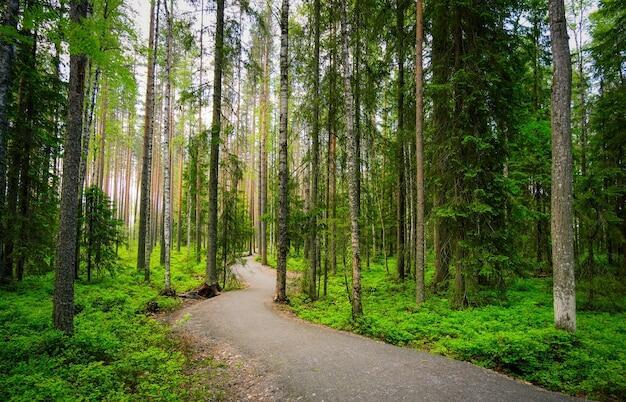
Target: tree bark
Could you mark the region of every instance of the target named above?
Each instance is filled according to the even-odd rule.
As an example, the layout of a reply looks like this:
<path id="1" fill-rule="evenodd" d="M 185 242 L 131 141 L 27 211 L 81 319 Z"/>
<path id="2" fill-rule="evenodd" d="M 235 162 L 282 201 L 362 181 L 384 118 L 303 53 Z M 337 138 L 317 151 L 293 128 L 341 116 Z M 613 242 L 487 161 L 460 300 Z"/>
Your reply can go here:
<path id="1" fill-rule="evenodd" d="M 154 89 L 155 76 L 154 72 L 156 63 L 156 59 L 155 55 L 158 44 L 158 17 L 159 1 L 152 0 L 151 7 L 147 77 L 145 111 L 143 145 L 143 155 L 141 181 L 140 208 L 139 223 L 137 269 L 144 272 L 145 280 L 149 281 L 149 253 L 147 256 L 147 251 L 149 247 L 148 233 L 149 229 L 150 189 L 152 154 L 152 145 L 154 114 Z"/>
<path id="2" fill-rule="evenodd" d="M 313 111 L 311 155 L 311 175 L 310 206 L 309 210 L 311 214 L 310 220 L 309 237 L 309 244 L 311 251 L 309 254 L 309 267 L 308 271 L 309 275 L 307 292 L 310 299 L 315 300 L 317 296 L 316 284 L 317 280 L 318 253 L 317 225 L 317 213 L 319 170 L 319 89 L 320 80 L 319 75 L 320 51 L 320 0 L 314 0 L 314 35 L 313 98 Z"/>
<path id="3" fill-rule="evenodd" d="M 209 287 L 209 296 L 214 296 L 218 294 L 219 288 L 217 273 L 217 207 L 218 197 L 217 193 L 218 181 L 219 144 L 220 140 L 221 118 L 221 103 L 222 81 L 223 55 L 224 21 L 224 0 L 217 0 L 217 13 L 215 41 L 214 79 L 213 84 L 213 108 L 210 147 L 209 193 L 209 208 L 208 239 L 206 283 Z"/>
<path id="4" fill-rule="evenodd" d="M 261 263 L 267 266 L 267 224 L 265 217 L 267 206 L 267 141 L 269 121 L 268 115 L 269 87 L 270 73 L 269 69 L 271 21 L 272 16 L 270 8 L 267 11 L 267 24 L 264 42 L 263 67 L 263 84 L 260 112 L 261 116 L 260 121 L 261 138 L 260 143 L 260 174 L 259 205 L 260 233 L 260 245 Z"/>
<path id="5" fill-rule="evenodd" d="M 280 96 L 279 161 L 279 188 L 278 243 L 277 274 L 275 302 L 276 301 L 281 303 L 287 301 L 286 290 L 287 257 L 289 245 L 288 228 L 288 89 L 289 82 L 288 79 L 288 57 L 289 43 L 288 39 L 289 1 L 283 0 L 282 4 L 281 17 L 280 84 Z M 319 0 L 316 0 L 317 7 L 319 8 Z"/>
<path id="6" fill-rule="evenodd" d="M 564 4 L 563 0 L 549 0 L 550 35 L 553 60 L 553 74 L 551 104 L 552 156 L 551 224 L 553 271 L 554 318 L 556 327 L 572 332 L 576 331 L 576 313 L 574 264 L 572 203 L 573 197 L 571 118 L 571 87 L 572 73 Z"/>
<path id="7" fill-rule="evenodd" d="M 415 258 L 416 262 L 415 276 L 416 282 L 416 302 L 419 304 L 425 301 L 424 274 L 425 267 L 424 264 L 425 250 L 424 243 L 424 218 L 425 214 L 424 197 L 425 199 L 424 166 L 423 131 L 423 61 L 423 0 L 416 0 L 416 43 L 415 52 L 416 56 L 415 69 L 416 95 L 416 191 L 417 195 L 416 228 L 415 244 L 416 248 Z"/>
<path id="8" fill-rule="evenodd" d="M 404 47 L 403 43 L 404 27 L 404 0 L 396 0 L 396 48 L 398 68 L 397 87 L 397 115 L 398 121 L 396 150 L 397 176 L 397 239 L 396 246 L 398 276 L 400 280 L 404 280 L 405 274 L 404 260 L 405 258 L 405 198 L 406 190 L 404 170 L 404 74 Z"/>
<path id="9" fill-rule="evenodd" d="M 203 39 L 204 25 L 204 0 L 201 0 L 200 33 L 200 47 L 199 90 L 198 125 L 198 134 L 195 149 L 196 162 L 194 166 L 195 172 L 195 195 L 194 200 L 195 212 L 195 248 L 196 262 L 199 263 L 201 259 L 202 239 L 201 225 L 202 223 L 202 207 L 200 194 L 201 182 L 201 170 L 199 167 L 201 158 L 204 160 L 200 152 L 201 146 L 204 142 L 203 123 L 202 118 L 204 85 L 203 80 L 203 75 L 204 43 Z"/>
<path id="10" fill-rule="evenodd" d="M 85 72 L 87 61 L 86 55 L 73 53 L 70 47 L 70 69 L 68 111 L 68 128 L 64 143 L 63 175 L 60 206 L 60 222 L 55 255 L 55 284 L 53 304 L 53 322 L 55 327 L 69 335 L 73 333 L 74 303 L 74 256 L 76 244 L 76 235 L 78 200 L 78 184 L 81 153 L 82 118 L 83 112 Z M 81 24 L 81 19 L 87 16 L 88 4 L 85 0 L 72 0 L 70 4 L 70 21 L 74 24 Z"/>
<path id="11" fill-rule="evenodd" d="M 8 123 L 8 112 L 10 92 L 13 75 L 13 68 L 15 56 L 15 46 L 11 43 L 0 41 L 0 215 L 6 216 L 5 206 L 6 198 L 7 172 L 6 168 L 7 140 L 9 126 Z M 17 30 L 17 19 L 19 11 L 19 0 L 8 0 L 5 5 L 4 13 L 0 24 L 8 29 Z M 4 252 L 4 235 L 6 232 L 4 228 L 4 221 L 0 219 L 0 279 L 6 280 L 10 280 L 12 276 L 12 267 L 5 263 Z"/>
<path id="12" fill-rule="evenodd" d="M 347 9 L 346 0 L 341 0 L 341 24 L 342 46 L 343 72 L 344 96 L 346 119 L 347 159 L 348 171 L 349 205 L 351 228 L 352 270 L 352 293 L 351 298 L 353 319 L 357 319 L 363 314 L 361 302 L 360 257 L 360 227 L 359 220 L 360 216 L 359 193 L 359 158 L 358 139 L 354 131 L 354 117 L 351 76 L 351 68 L 349 56 L 349 38 L 347 22 Z"/>
<path id="13" fill-rule="evenodd" d="M 172 113 L 172 104 L 171 99 L 172 95 L 171 82 L 173 27 L 172 17 L 173 9 L 173 0 L 170 0 L 170 6 L 168 9 L 167 0 L 164 3 L 167 21 L 166 58 L 165 76 L 166 81 L 165 98 L 165 105 L 162 148 L 163 168 L 164 201 L 163 210 L 163 235 L 164 277 L 164 293 L 169 295 L 172 291 L 171 286 L 170 263 L 171 239 L 172 230 L 171 225 L 171 173 L 170 169 L 171 165 L 170 133 Z"/>
<path id="14" fill-rule="evenodd" d="M 435 85 L 432 98 L 433 106 L 433 119 L 434 131 L 433 146 L 441 150 L 446 137 L 449 133 L 450 111 L 449 100 L 452 96 L 448 86 L 451 66 L 450 59 L 450 21 L 448 1 L 437 1 L 433 6 L 432 39 L 432 80 Z M 446 221 L 436 215 L 439 208 L 446 203 L 446 190 L 440 181 L 433 181 L 433 239 L 435 274 L 433 281 L 433 291 L 438 292 L 444 290 L 449 274 L 450 249 L 449 232 Z M 442 178 L 445 174 L 444 152 L 434 152 L 432 167 L 433 173 L 433 178 Z"/>

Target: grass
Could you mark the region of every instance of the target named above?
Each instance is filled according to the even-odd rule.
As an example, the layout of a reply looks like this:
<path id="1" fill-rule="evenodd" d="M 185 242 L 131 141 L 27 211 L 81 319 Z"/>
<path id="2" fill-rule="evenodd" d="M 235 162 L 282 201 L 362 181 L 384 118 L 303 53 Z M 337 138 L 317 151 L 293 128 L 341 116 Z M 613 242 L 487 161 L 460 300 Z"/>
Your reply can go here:
<path id="1" fill-rule="evenodd" d="M 121 247 L 119 265 L 113 274 L 105 273 L 88 284 L 82 277 L 76 282 L 75 291 L 76 315 L 74 336 L 68 337 L 51 327 L 53 274 L 28 277 L 21 283 L 13 284 L 0 290 L 0 401 L 37 400 L 189 400 L 202 389 L 202 398 L 220 399 L 224 392 L 220 389 L 206 390 L 201 378 L 194 375 L 193 365 L 216 365 L 212 359 L 193 363 L 183 344 L 171 335 L 170 329 L 146 312 L 148 304 L 162 311 L 173 310 L 181 304 L 180 299 L 160 296 L 163 285 L 163 270 L 158 263 L 158 249 L 152 253 L 152 277 L 150 286 L 143 283 L 143 275 L 135 270 L 135 252 Z M 187 260 L 187 252 L 172 254 L 172 284 L 179 293 L 200 285 L 204 274 L 204 264 L 196 264 L 191 252 L 191 260 Z"/>
<path id="2" fill-rule="evenodd" d="M 426 303 L 417 308 L 414 301 L 414 284 L 412 279 L 402 283 L 386 273 L 381 263 L 375 263 L 362 271 L 362 290 L 364 317 L 357 322 L 352 321 L 350 304 L 347 297 L 345 280 L 340 265 L 338 274 L 329 278 L 328 296 L 312 303 L 301 294 L 290 295 L 293 311 L 301 318 L 342 330 L 355 332 L 393 344 L 407 346 L 466 361 L 520 378 L 549 389 L 570 394 L 606 400 L 626 400 L 626 315 L 623 311 L 614 313 L 582 311 L 577 313 L 578 331 L 573 335 L 553 328 L 551 280 L 528 278 L 518 280 L 510 286 L 505 299 L 499 303 L 453 311 L 446 297 L 430 295 Z M 290 259 L 289 264 L 299 270 L 303 261 Z M 389 269 L 394 273 L 395 265 L 391 259 Z M 433 274 L 429 271 L 426 276 L 428 280 Z M 623 293 L 620 302 L 624 305 Z"/>

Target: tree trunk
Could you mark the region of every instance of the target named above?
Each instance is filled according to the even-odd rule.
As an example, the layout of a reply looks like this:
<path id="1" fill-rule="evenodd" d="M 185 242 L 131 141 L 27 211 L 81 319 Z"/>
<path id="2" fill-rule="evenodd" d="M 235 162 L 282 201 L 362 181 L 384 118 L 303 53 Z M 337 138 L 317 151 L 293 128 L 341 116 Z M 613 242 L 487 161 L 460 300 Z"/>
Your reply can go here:
<path id="1" fill-rule="evenodd" d="M 281 12 L 281 21 L 280 25 L 281 31 L 280 68 L 280 95 L 279 160 L 279 200 L 278 223 L 278 248 L 277 269 L 276 290 L 275 301 L 283 303 L 287 300 L 286 291 L 286 283 L 287 257 L 289 244 L 288 231 L 288 84 L 288 56 L 289 44 L 288 40 L 289 6 L 289 0 L 283 0 Z M 316 0 L 316 6 L 319 11 L 319 0 Z"/>
<path id="2" fill-rule="evenodd" d="M 267 11 L 267 30 L 264 42 L 263 67 L 263 84 L 261 106 L 260 110 L 261 118 L 260 131 L 261 129 L 260 154 L 260 186 L 259 195 L 260 199 L 259 206 L 260 232 L 260 245 L 261 263 L 267 266 L 267 223 L 265 217 L 267 206 L 267 141 L 269 121 L 268 114 L 269 90 L 270 71 L 269 70 L 271 19 L 272 17 L 270 8 Z"/>
<path id="3" fill-rule="evenodd" d="M 158 12 L 160 0 L 156 0 L 157 3 L 155 8 L 155 0 L 151 0 L 151 8 L 149 42 L 149 49 L 147 71 L 147 77 L 145 111 L 143 145 L 143 158 L 142 165 L 141 184 L 138 245 L 137 269 L 144 272 L 145 280 L 149 281 L 149 252 L 146 256 L 149 245 L 148 233 L 149 229 L 150 189 L 152 154 L 152 145 L 154 114 L 154 89 L 155 76 L 154 72 L 156 63 L 156 59 L 155 55 L 158 44 Z"/>
<path id="4" fill-rule="evenodd" d="M 404 170 L 404 84 L 404 47 L 403 43 L 404 27 L 404 0 L 396 0 L 396 47 L 398 68 L 397 89 L 397 112 L 398 118 L 396 152 L 397 175 L 397 240 L 396 244 L 397 264 L 398 275 L 400 280 L 404 280 L 405 274 L 404 260 L 405 256 L 405 198 L 406 190 Z"/>
<path id="5" fill-rule="evenodd" d="M 570 112 L 572 74 L 564 4 L 563 0 L 549 0 L 550 33 L 553 58 L 553 83 L 551 101 L 552 159 L 551 224 L 553 271 L 554 318 L 556 327 L 573 332 L 576 330 L 576 315 L 573 237 L 572 205 L 573 201 L 572 176 L 571 111 Z"/>
<path id="6" fill-rule="evenodd" d="M 224 0 L 217 0 L 217 16 L 215 40 L 215 53 L 213 91 L 213 108 L 210 147 L 209 188 L 209 208 L 208 239 L 206 284 L 210 287 L 209 296 L 214 296 L 218 294 L 219 288 L 217 273 L 217 207 L 218 197 L 217 193 L 218 181 L 219 144 L 220 140 L 221 118 L 221 103 L 222 81 L 224 25 Z"/>
<path id="7" fill-rule="evenodd" d="M 434 129 L 433 146 L 440 150 L 449 132 L 450 112 L 449 100 L 452 96 L 448 87 L 450 71 L 450 51 L 449 47 L 450 27 L 449 12 L 447 2 L 439 1 L 433 5 L 432 39 L 432 78 L 434 89 L 432 97 L 433 107 L 433 123 Z M 436 216 L 438 209 L 446 203 L 446 190 L 440 182 L 436 181 L 433 184 L 433 240 L 435 271 L 433 282 L 433 291 L 438 292 L 444 290 L 449 273 L 450 246 L 449 233 L 445 220 Z M 432 167 L 434 177 L 441 177 L 445 175 L 445 163 L 443 159 L 443 152 L 434 152 Z"/>
<path id="8" fill-rule="evenodd" d="M 317 278 L 318 255 L 317 251 L 318 247 L 317 230 L 317 212 L 319 169 L 319 87 L 320 80 L 319 75 L 320 51 L 320 0 L 314 0 L 314 36 L 313 97 L 313 111 L 311 157 L 311 175 L 310 206 L 309 211 L 311 211 L 309 237 L 309 246 L 311 250 L 309 254 L 309 265 L 308 270 L 309 276 L 307 293 L 310 299 L 315 300 L 317 296 L 316 286 Z"/>
<path id="9" fill-rule="evenodd" d="M 171 76 L 173 29 L 172 24 L 173 0 L 170 0 L 170 6 L 168 9 L 167 0 L 164 3 L 167 21 L 167 29 L 166 60 L 165 77 L 166 81 L 164 122 L 162 150 L 163 154 L 163 178 L 164 194 L 163 217 L 163 235 L 164 277 L 164 294 L 168 294 L 172 293 L 171 285 L 170 264 L 171 236 L 172 231 L 171 228 L 171 173 L 170 169 L 171 165 L 170 133 L 172 114 L 172 103 Z"/>
<path id="10" fill-rule="evenodd" d="M 86 56 L 81 54 L 70 54 L 70 69 L 68 111 L 68 128 L 64 143 L 63 178 L 60 205 L 60 221 L 55 256 L 55 284 L 53 304 L 53 321 L 55 327 L 69 335 L 73 333 L 74 303 L 74 256 L 76 244 L 76 235 L 78 200 L 78 184 L 81 152 L 82 118 L 83 111 L 85 72 L 87 60 Z M 70 20 L 77 24 L 87 15 L 88 3 L 83 0 L 75 0 L 70 2 Z"/>
<path id="11" fill-rule="evenodd" d="M 198 134 L 195 146 L 196 163 L 194 164 L 195 174 L 195 196 L 194 200 L 195 212 L 195 249 L 196 261 L 198 264 L 201 260 L 202 238 L 201 228 L 202 222 L 202 209 L 200 193 L 201 183 L 201 170 L 199 167 L 202 156 L 200 152 L 202 141 L 205 137 L 203 130 L 203 123 L 202 118 L 204 85 L 203 80 L 203 70 L 204 48 L 203 36 L 204 28 L 204 0 L 201 0 L 200 31 L 200 48 L 199 89 L 198 126 Z"/>
<path id="12" fill-rule="evenodd" d="M 352 307 L 352 316 L 354 320 L 363 315 L 361 303 L 360 254 L 360 226 L 359 222 L 360 216 L 359 193 L 359 158 L 358 139 L 354 131 L 353 100 L 352 95 L 351 68 L 349 56 L 349 40 L 347 20 L 346 0 L 341 0 L 341 24 L 342 46 L 344 96 L 346 119 L 347 160 L 348 168 L 349 206 L 351 226 L 352 270 L 352 293 L 351 297 Z"/>
<path id="13" fill-rule="evenodd" d="M 15 54 L 15 48 L 13 44 L 0 41 L 0 214 L 6 216 L 5 207 L 7 178 L 6 163 L 8 126 L 8 112 Z M 8 0 L 5 5 L 4 13 L 2 16 L 1 25 L 7 28 L 16 29 L 19 10 L 19 0 Z M 6 280 L 10 280 L 12 276 L 12 267 L 5 263 L 4 250 L 5 236 L 4 221 L 0 219 L 0 279 Z"/>
<path id="14" fill-rule="evenodd" d="M 329 256 L 330 270 L 334 276 L 337 268 L 336 247 L 336 137 L 335 114 L 335 100 L 333 96 L 333 92 L 335 88 L 336 59 L 335 55 L 336 43 L 335 24 L 333 23 L 331 31 L 331 39 L 333 48 L 330 53 L 330 67 L 329 90 L 328 94 L 330 101 L 328 113 L 328 133 L 329 137 L 328 152 L 328 171 L 329 179 L 328 190 L 330 223 L 328 230 L 330 231 L 329 240 Z"/>
<path id="15" fill-rule="evenodd" d="M 178 175 L 179 173 L 178 182 L 178 203 L 177 220 L 178 224 L 177 229 L 177 252 L 180 252 L 181 248 L 182 239 L 183 231 L 182 216 L 183 200 L 183 174 L 184 158 L 184 154 L 182 150 L 179 153 L 179 160 Z"/>
<path id="16" fill-rule="evenodd" d="M 424 202 L 425 195 L 424 170 L 423 129 L 423 58 L 422 54 L 423 48 L 423 0 L 416 0 L 416 45 L 415 50 L 416 54 L 415 71 L 416 93 L 416 182 L 417 198 L 416 235 L 415 239 L 416 253 L 415 257 L 416 263 L 415 273 L 416 285 L 416 302 L 419 304 L 425 301 L 424 276 L 424 272 L 425 268 L 424 263 L 425 256 L 424 235 L 425 231 L 424 224 L 425 209 Z"/>
<path id="17" fill-rule="evenodd" d="M 32 183 L 31 158 L 35 133 L 34 122 L 36 112 L 34 106 L 34 83 L 31 78 L 23 75 L 20 82 L 18 101 L 19 114 L 16 119 L 15 129 L 19 138 L 21 156 L 19 166 L 19 174 L 20 180 L 18 194 L 18 205 L 19 217 L 17 222 L 18 234 L 18 249 L 15 271 L 16 279 L 20 282 L 23 278 L 26 256 L 24 251 L 28 245 L 28 239 L 29 229 L 26 224 L 30 219 L 31 181 Z M 20 56 L 22 67 L 27 70 L 34 70 L 36 66 L 36 57 L 38 38 L 37 32 L 32 32 L 26 28 L 23 34 L 28 38 L 24 43 Z"/>

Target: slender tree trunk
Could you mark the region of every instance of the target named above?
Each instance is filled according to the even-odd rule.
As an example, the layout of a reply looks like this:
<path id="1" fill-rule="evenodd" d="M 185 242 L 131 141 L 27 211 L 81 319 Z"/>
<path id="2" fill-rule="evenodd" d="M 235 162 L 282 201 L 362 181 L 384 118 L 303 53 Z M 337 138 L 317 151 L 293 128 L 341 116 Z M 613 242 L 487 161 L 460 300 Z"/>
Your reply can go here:
<path id="1" fill-rule="evenodd" d="M 177 229 L 177 252 L 180 252 L 181 248 L 182 239 L 183 231 L 182 213 L 183 205 L 183 177 L 184 155 L 181 149 L 179 153 L 179 158 L 178 175 L 179 173 L 178 182 L 178 203 L 177 220 L 178 224 Z"/>
<path id="2" fill-rule="evenodd" d="M 100 189 L 106 192 L 105 190 L 104 183 L 105 176 L 104 172 L 105 166 L 105 157 L 106 135 L 107 128 L 106 128 L 108 113 L 108 90 L 107 81 L 105 78 L 103 85 L 103 101 L 101 117 L 101 129 L 99 141 L 98 150 L 97 178 L 97 184 Z"/>
<path id="3" fill-rule="evenodd" d="M 571 116 L 570 106 L 571 100 L 571 84 L 572 74 L 564 4 L 563 0 L 549 0 L 550 33 L 553 58 L 553 82 L 551 103 L 552 157 L 551 226 L 553 269 L 554 318 L 556 327 L 573 332 L 576 330 L 576 313 L 574 264 L 572 207 L 573 199 L 572 171 Z"/>
<path id="4" fill-rule="evenodd" d="M 275 301 L 281 303 L 287 301 L 286 290 L 287 257 L 289 244 L 288 231 L 288 84 L 288 56 L 289 44 L 288 40 L 289 6 L 289 0 L 283 0 L 282 3 L 280 27 L 281 29 L 280 70 L 280 103 L 279 158 L 279 182 L 278 249 L 276 287 Z M 316 0 L 316 6 L 319 11 L 319 0 Z"/>
<path id="5" fill-rule="evenodd" d="M 167 21 L 166 58 L 165 77 L 166 81 L 165 98 L 165 106 L 163 132 L 162 136 L 163 140 L 162 146 L 163 160 L 163 180 L 164 194 L 163 217 L 163 248 L 162 252 L 164 257 L 164 294 L 172 294 L 171 284 L 170 265 L 171 235 L 172 231 L 171 224 L 172 220 L 171 213 L 171 162 L 170 133 L 172 114 L 172 104 L 171 99 L 172 95 L 171 82 L 173 28 L 172 26 L 173 0 L 170 0 L 170 6 L 168 9 L 167 0 L 164 3 Z"/>
<path id="6" fill-rule="evenodd" d="M 6 200 L 7 172 L 6 168 L 7 142 L 8 131 L 9 127 L 8 122 L 8 113 L 10 93 L 13 75 L 13 68 L 15 56 L 15 46 L 11 43 L 0 41 L 0 215 L 6 216 L 5 204 Z M 17 19 L 19 11 L 19 0 L 7 0 L 0 24 L 8 29 L 17 29 Z M 5 235 L 4 220 L 0 220 L 0 279 L 10 281 L 12 277 L 12 267 L 5 263 L 4 247 L 5 239 Z"/>
<path id="7" fill-rule="evenodd" d="M 146 281 L 149 281 L 150 272 L 149 252 L 147 256 L 147 250 L 150 248 L 148 235 L 149 231 L 150 207 L 150 191 L 152 152 L 152 145 L 154 114 L 154 95 L 155 69 L 156 61 L 155 52 L 158 45 L 158 12 L 160 0 L 156 0 L 157 3 L 155 8 L 155 0 L 151 0 L 151 7 L 148 60 L 144 127 L 143 146 L 143 155 L 141 181 L 138 245 L 137 267 L 139 271 L 143 271 Z"/>
<path id="8" fill-rule="evenodd" d="M 424 169 L 423 130 L 423 58 L 422 54 L 423 48 L 423 0 L 416 0 L 416 46 L 415 50 L 416 54 L 415 71 L 416 93 L 416 180 L 417 200 L 416 235 L 415 239 L 416 253 L 416 266 L 415 270 L 416 286 L 416 302 L 419 304 L 425 301 L 424 274 L 425 269 L 424 262 L 425 253 L 424 236 L 425 232 L 424 223 L 425 210 L 424 201 L 425 196 Z"/>
<path id="9" fill-rule="evenodd" d="M 331 35 L 332 47 L 330 56 L 331 60 L 330 66 L 329 93 L 328 95 L 330 100 L 328 121 L 329 143 L 328 148 L 329 180 L 328 191 L 330 215 L 330 225 L 328 229 L 330 231 L 329 240 L 329 255 L 330 269 L 334 276 L 336 273 L 337 262 L 336 253 L 336 137 L 335 114 L 335 106 L 333 94 L 335 87 L 336 60 L 335 53 L 336 46 L 335 24 L 333 23 Z"/>
<path id="10" fill-rule="evenodd" d="M 270 72 L 269 70 L 271 19 L 271 10 L 267 9 L 267 33 L 264 39 L 263 70 L 263 84 L 261 110 L 261 118 L 260 165 L 260 188 L 259 192 L 260 202 L 260 208 L 259 212 L 260 218 L 260 245 L 261 263 L 267 266 L 267 224 L 265 217 L 267 206 L 267 169 L 268 165 L 267 160 L 267 141 L 269 122 L 268 112 Z"/>
<path id="11" fill-rule="evenodd" d="M 404 281 L 405 273 L 404 261 L 405 257 L 405 202 L 406 188 L 404 170 L 404 68 L 404 46 L 403 42 L 404 30 L 404 0 L 396 0 L 396 47 L 398 67 L 397 92 L 397 107 L 398 121 L 396 151 L 397 175 L 397 194 L 398 198 L 397 207 L 397 240 L 396 244 L 397 256 L 397 268 L 399 279 Z"/>
<path id="12" fill-rule="evenodd" d="M 200 150 L 204 150 L 202 146 L 205 135 L 203 131 L 203 121 L 202 119 L 204 86 L 203 79 L 204 65 L 203 67 L 204 51 L 203 35 L 204 29 L 204 0 L 201 0 L 200 42 L 200 57 L 199 80 L 199 85 L 200 89 L 199 94 L 198 123 L 198 133 L 196 147 L 196 165 L 194 168 L 196 173 L 195 178 L 195 198 L 194 202 L 195 206 L 195 248 L 196 262 L 199 263 L 201 259 L 202 239 L 201 224 L 202 226 L 202 207 L 200 194 L 201 182 L 201 171 L 198 165 L 201 165 L 200 160 L 204 160 Z"/>
<path id="13" fill-rule="evenodd" d="M 217 13 L 215 41 L 215 52 L 213 92 L 213 109 L 210 146 L 209 193 L 209 209 L 208 242 L 206 284 L 210 287 L 209 296 L 214 296 L 218 294 L 219 290 L 216 261 L 217 253 L 217 207 L 218 197 L 217 193 L 218 181 L 219 144 L 220 140 L 221 118 L 222 69 L 223 65 L 224 11 L 224 0 L 217 0 Z"/>
<path id="14" fill-rule="evenodd" d="M 17 224 L 19 245 L 15 270 L 16 279 L 20 282 L 23 278 L 26 256 L 24 251 L 28 245 L 29 231 L 27 224 L 30 219 L 31 183 L 32 182 L 31 161 L 32 150 L 34 145 L 34 120 L 36 112 L 34 105 L 34 82 L 26 76 L 21 76 L 18 101 L 20 113 L 17 118 L 15 128 L 20 139 L 21 149 L 21 155 L 19 167 L 19 175 L 20 179 L 19 186 L 18 204 L 19 218 Z M 20 57 L 23 67 L 27 70 L 36 69 L 36 59 L 38 39 L 38 34 L 27 29 L 22 33 L 29 39 L 25 41 Z M 29 2 L 25 7 L 30 7 Z"/>
<path id="15" fill-rule="evenodd" d="M 86 55 L 73 53 L 70 47 L 70 69 L 68 111 L 68 125 L 67 134 L 64 141 L 63 178 L 60 205 L 60 222 L 55 255 L 55 284 L 53 304 L 53 321 L 55 327 L 69 335 L 73 333 L 74 303 L 74 259 L 76 243 L 76 235 L 78 200 L 78 185 L 81 151 L 82 119 L 83 111 L 85 72 L 87 61 Z M 70 4 L 70 20 L 77 24 L 87 16 L 88 4 L 85 0 L 72 0 Z"/>
<path id="16" fill-rule="evenodd" d="M 346 0 L 341 0 L 341 24 L 342 46 L 344 97 L 345 104 L 346 122 L 347 156 L 348 172 L 349 204 L 351 227 L 352 265 L 352 293 L 351 297 L 352 307 L 352 316 L 354 320 L 363 315 L 361 303 L 360 254 L 360 226 L 359 222 L 360 216 L 359 193 L 359 160 L 358 139 L 355 134 L 354 129 L 353 105 L 351 75 L 351 68 L 349 56 L 349 38 L 347 20 Z"/>
<path id="17" fill-rule="evenodd" d="M 314 301 L 317 297 L 317 292 L 316 290 L 318 257 L 317 248 L 318 243 L 317 234 L 317 207 L 319 172 L 319 84 L 320 42 L 320 0 L 314 0 L 314 45 L 313 98 L 313 117 L 311 157 L 311 174 L 310 207 L 311 216 L 310 220 L 309 243 L 311 250 L 309 254 L 309 265 L 308 296 Z"/>
<path id="18" fill-rule="evenodd" d="M 451 19 L 449 15 L 449 9 L 448 2 L 438 1 L 433 4 L 432 41 L 432 80 L 436 88 L 432 96 L 433 110 L 433 120 L 434 132 L 433 144 L 439 150 L 450 130 L 449 123 L 451 119 L 449 100 L 452 96 L 446 84 L 450 82 L 450 31 Z M 440 182 L 434 181 L 433 186 L 433 209 L 434 214 L 433 223 L 433 241 L 435 273 L 433 281 L 433 291 L 438 292 L 444 290 L 449 273 L 450 248 L 449 233 L 445 220 L 436 216 L 437 209 L 446 203 L 446 190 Z M 442 152 L 433 152 L 433 166 L 434 176 L 444 177 L 446 168 Z"/>

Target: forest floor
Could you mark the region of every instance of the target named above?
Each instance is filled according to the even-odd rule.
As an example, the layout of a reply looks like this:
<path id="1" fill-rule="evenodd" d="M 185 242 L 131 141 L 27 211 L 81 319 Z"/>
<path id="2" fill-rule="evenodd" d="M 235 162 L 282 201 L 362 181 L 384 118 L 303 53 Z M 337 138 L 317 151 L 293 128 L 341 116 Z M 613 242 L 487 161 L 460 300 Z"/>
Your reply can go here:
<path id="1" fill-rule="evenodd" d="M 171 330 L 162 320 L 165 315 L 183 305 L 181 298 L 160 296 L 163 285 L 163 269 L 159 263 L 159 250 L 155 249 L 152 254 L 151 283 L 146 285 L 142 274 L 135 269 L 136 250 L 123 247 L 119 249 L 121 259 L 109 270 L 97 271 L 89 283 L 83 274 L 75 283 L 76 318 L 74 335 L 68 338 L 52 327 L 52 298 L 54 277 L 52 273 L 27 276 L 23 282 L 0 286 L 0 401 L 72 400 L 223 400 L 232 398 L 234 384 L 232 378 L 242 372 L 233 357 L 218 345 L 202 343 Z M 194 253 L 185 249 L 172 253 L 172 284 L 179 293 L 193 289 L 203 282 L 205 263 L 195 263 Z M 236 289 L 238 283 L 232 282 L 228 286 Z"/>
<path id="2" fill-rule="evenodd" d="M 466 361 L 552 390 L 582 397 L 604 400 L 626 400 L 626 300 L 623 285 L 603 278 L 603 294 L 597 292 L 592 307 L 589 302 L 584 283 L 577 284 L 578 292 L 577 333 L 571 334 L 553 328 L 551 278 L 521 277 L 508 284 L 506 291 L 501 293 L 493 291 L 476 295 L 472 306 L 461 310 L 451 308 L 447 294 L 435 295 L 428 289 L 428 301 L 418 309 L 414 299 L 414 280 L 409 278 L 402 282 L 395 276 L 395 260 L 389 259 L 389 273 L 385 269 L 382 260 L 372 259 L 370 264 L 364 264 L 362 272 L 362 298 L 364 317 L 356 323 L 351 318 L 351 309 L 346 290 L 349 286 L 350 274 L 344 276 L 341 264 L 336 275 L 329 275 L 328 295 L 324 297 L 322 289 L 319 300 L 312 302 L 294 285 L 291 294 L 291 310 L 302 319 L 334 328 L 360 334 L 389 343 Z M 307 263 L 300 257 L 289 258 L 289 269 L 299 273 Z M 429 261 L 426 279 L 429 284 L 432 276 L 432 261 Z"/>
<path id="3" fill-rule="evenodd" d="M 251 365 L 262 378 L 270 378 L 271 382 L 265 389 L 267 398 L 285 400 L 427 400 L 432 401 L 479 400 L 483 401 L 520 400 L 528 401 L 567 400 L 567 396 L 546 391 L 526 383 L 519 382 L 497 373 L 471 364 L 411 349 L 398 347 L 356 335 L 305 322 L 273 304 L 272 299 L 275 283 L 274 271 L 263 267 L 250 256 L 243 265 L 236 265 L 233 269 L 248 286 L 243 290 L 225 293 L 215 298 L 195 303 L 181 309 L 173 317 L 179 327 L 194 339 L 227 344 L 229 348 Z"/>

